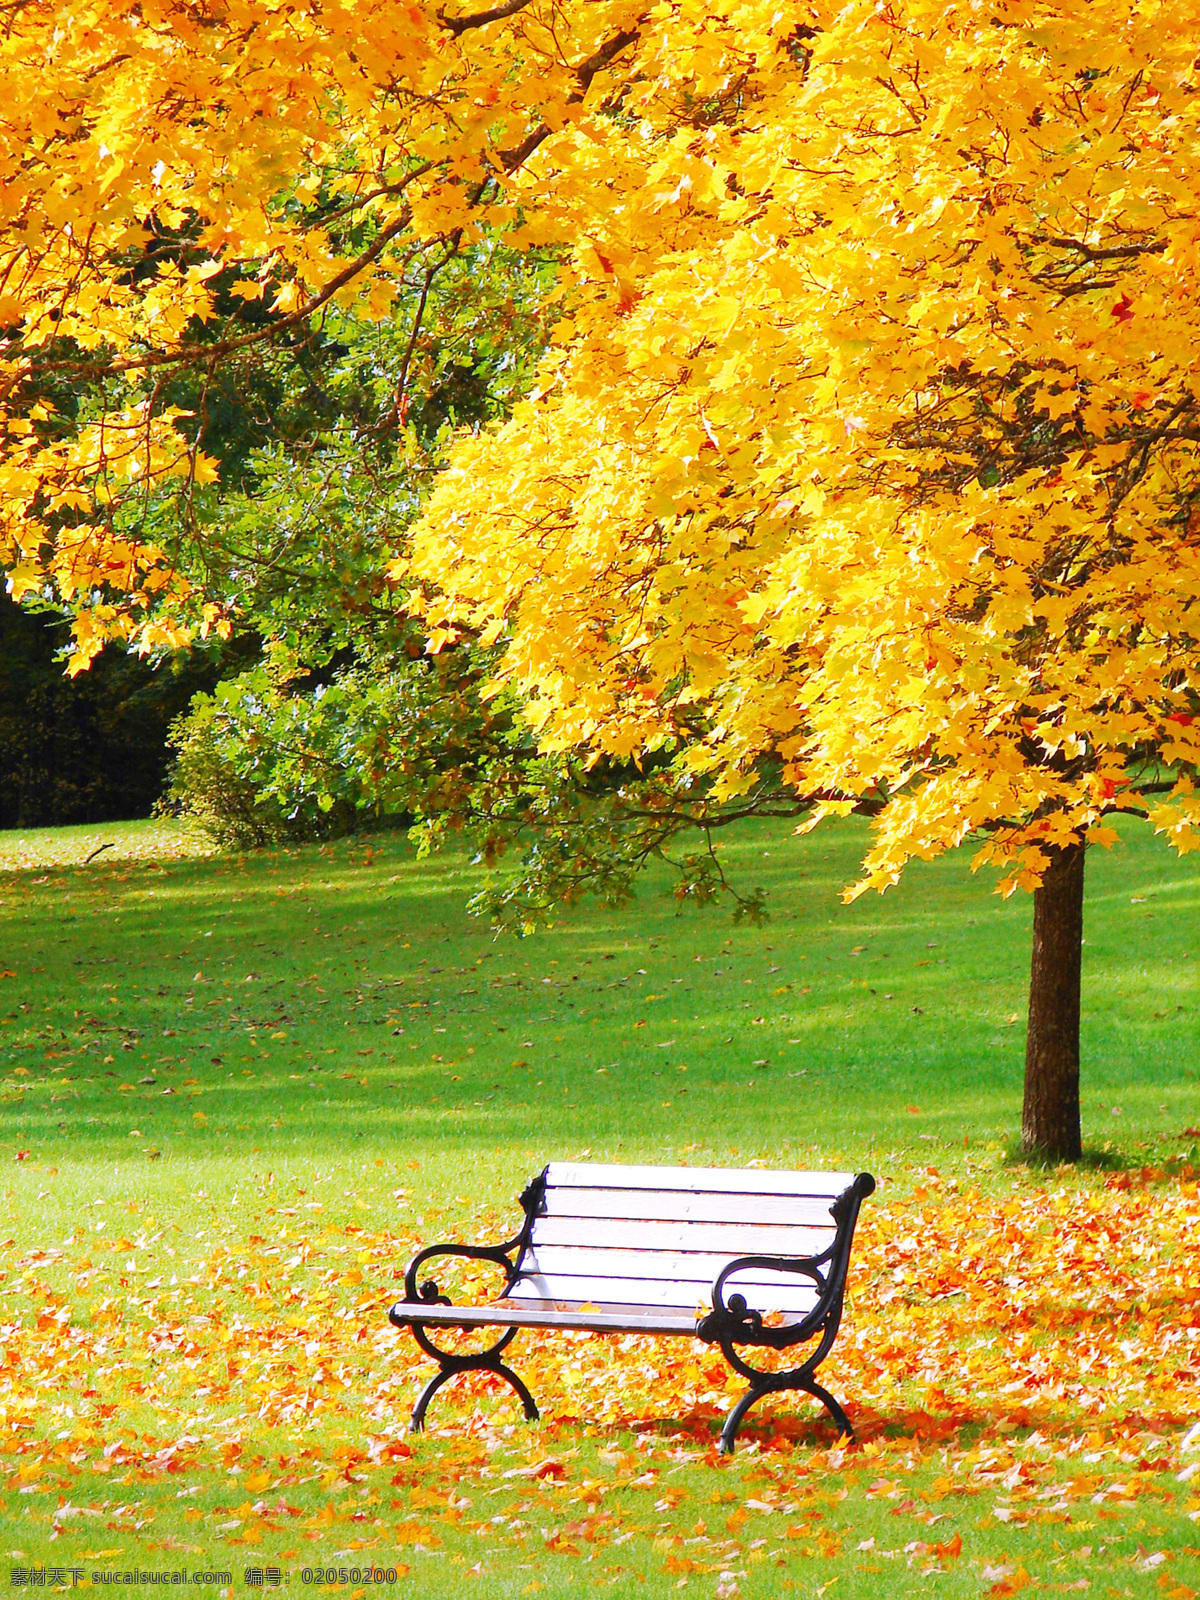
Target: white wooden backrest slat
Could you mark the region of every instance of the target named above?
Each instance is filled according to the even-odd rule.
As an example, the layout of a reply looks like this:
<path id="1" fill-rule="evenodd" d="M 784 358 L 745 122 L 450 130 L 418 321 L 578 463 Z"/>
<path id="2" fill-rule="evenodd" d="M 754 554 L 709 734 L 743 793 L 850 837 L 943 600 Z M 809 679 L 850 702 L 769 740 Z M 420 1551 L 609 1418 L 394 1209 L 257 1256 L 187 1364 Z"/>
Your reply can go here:
<path id="1" fill-rule="evenodd" d="M 799 1197 L 721 1193 L 684 1193 L 669 1191 L 547 1188 L 543 1209 L 548 1217 L 746 1224 L 763 1224 L 784 1227 L 833 1227 L 829 1197 Z"/>
<path id="2" fill-rule="evenodd" d="M 750 1168 L 705 1168 L 556 1162 L 549 1164 L 546 1175 L 548 1188 L 585 1188 L 644 1189 L 685 1193 L 712 1192 L 736 1194 L 788 1195 L 836 1198 L 853 1181 L 854 1173 L 773 1171 Z"/>
<path id="3" fill-rule="evenodd" d="M 550 1216 L 536 1219 L 533 1237 L 537 1249 L 547 1245 L 566 1247 L 714 1252 L 727 1258 L 747 1254 L 818 1255 L 830 1244 L 834 1231 L 832 1218 L 826 1215 L 823 1225 L 774 1226 L 767 1224 L 669 1220 L 641 1220 Z"/>

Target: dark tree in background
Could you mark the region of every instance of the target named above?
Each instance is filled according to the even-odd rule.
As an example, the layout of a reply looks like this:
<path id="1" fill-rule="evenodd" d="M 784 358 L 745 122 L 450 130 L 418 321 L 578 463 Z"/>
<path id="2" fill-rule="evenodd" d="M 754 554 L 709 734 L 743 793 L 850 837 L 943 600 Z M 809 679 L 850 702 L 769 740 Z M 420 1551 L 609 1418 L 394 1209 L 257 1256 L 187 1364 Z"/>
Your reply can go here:
<path id="1" fill-rule="evenodd" d="M 110 646 L 88 672 L 67 679 L 58 653 L 68 637 L 68 625 L 53 614 L 30 614 L 0 592 L 0 828 L 96 822 L 146 816 L 162 792 L 169 755 L 164 742 L 169 723 L 184 711 L 196 690 L 212 688 L 222 671 L 216 650 L 194 650 L 153 669 L 146 661 Z"/>

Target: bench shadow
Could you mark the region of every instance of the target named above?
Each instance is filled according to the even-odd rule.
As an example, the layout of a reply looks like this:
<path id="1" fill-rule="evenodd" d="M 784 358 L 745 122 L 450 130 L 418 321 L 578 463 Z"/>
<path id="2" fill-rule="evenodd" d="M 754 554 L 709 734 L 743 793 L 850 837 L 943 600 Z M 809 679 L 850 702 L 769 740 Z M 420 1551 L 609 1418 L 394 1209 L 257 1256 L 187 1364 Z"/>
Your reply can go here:
<path id="1" fill-rule="evenodd" d="M 745 1423 L 738 1436 L 739 1451 L 752 1444 L 767 1450 L 784 1444 L 789 1450 L 842 1448 L 850 1453 L 875 1439 L 910 1440 L 919 1445 L 944 1445 L 952 1442 L 966 1448 L 993 1438 L 1021 1441 L 1036 1434 L 1045 1439 L 1072 1439 L 1095 1430 L 1126 1436 L 1132 1432 L 1161 1435 L 1165 1454 L 1171 1433 L 1185 1431 L 1195 1420 L 1194 1413 L 1183 1408 L 1174 1411 L 1132 1412 L 1107 1418 L 1035 1414 L 1020 1419 L 1010 1410 L 987 1406 L 945 1411 L 878 1412 L 861 1406 L 850 1413 L 855 1432 L 854 1440 L 842 1439 L 833 1423 L 814 1408 L 813 1415 L 765 1411 Z M 639 1436 L 677 1444 L 682 1437 L 692 1439 L 699 1447 L 716 1446 L 726 1413 L 716 1406 L 699 1408 L 684 1415 L 631 1419 L 625 1426 Z M 554 1417 L 556 1425 L 584 1425 L 584 1418 Z"/>

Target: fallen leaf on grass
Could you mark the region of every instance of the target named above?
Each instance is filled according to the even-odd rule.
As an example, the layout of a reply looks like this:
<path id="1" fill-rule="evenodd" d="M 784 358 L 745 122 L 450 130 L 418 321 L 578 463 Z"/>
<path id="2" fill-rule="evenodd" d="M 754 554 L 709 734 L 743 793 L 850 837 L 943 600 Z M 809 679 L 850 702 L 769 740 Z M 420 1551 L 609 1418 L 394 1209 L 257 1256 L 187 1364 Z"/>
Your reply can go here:
<path id="1" fill-rule="evenodd" d="M 961 1554 L 962 1540 L 960 1535 L 956 1535 L 952 1540 L 941 1543 L 932 1543 L 924 1541 L 912 1541 L 904 1546 L 906 1553 L 935 1556 L 940 1559 L 955 1559 Z"/>
<path id="2" fill-rule="evenodd" d="M 557 1532 L 544 1539 L 544 1547 L 554 1553 L 572 1556 L 577 1556 L 581 1554 L 581 1547 L 573 1542 L 561 1532 Z"/>
<path id="3" fill-rule="evenodd" d="M 1033 1580 L 1022 1564 L 1014 1570 L 1008 1569 L 988 1590 L 989 1595 L 999 1597 L 1011 1596 L 1030 1586 Z M 993 1569 L 985 1568 L 981 1575 L 986 1580 Z"/>
<path id="4" fill-rule="evenodd" d="M 540 1480 L 551 1479 L 563 1479 L 566 1475 L 566 1466 L 557 1460 L 545 1460 L 525 1467 L 509 1469 L 503 1475 L 506 1479 L 523 1478 Z"/>
<path id="5" fill-rule="evenodd" d="M 429 1525 L 411 1520 L 394 1524 L 389 1531 L 390 1537 L 396 1544 L 413 1545 L 422 1545 L 428 1549 L 441 1549 L 442 1539 Z"/>

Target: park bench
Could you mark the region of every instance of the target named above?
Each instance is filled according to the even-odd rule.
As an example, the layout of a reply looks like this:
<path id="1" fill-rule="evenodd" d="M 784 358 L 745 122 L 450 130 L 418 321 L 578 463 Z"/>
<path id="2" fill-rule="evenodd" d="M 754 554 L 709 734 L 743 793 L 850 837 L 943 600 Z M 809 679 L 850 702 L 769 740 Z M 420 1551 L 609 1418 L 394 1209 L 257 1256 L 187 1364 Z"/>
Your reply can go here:
<path id="1" fill-rule="evenodd" d="M 842 1406 L 813 1376 L 832 1346 L 840 1321 L 852 1239 L 861 1201 L 876 1188 L 872 1175 L 609 1165 L 558 1162 L 549 1164 L 520 1196 L 525 1222 L 515 1237 L 500 1245 L 435 1244 L 419 1251 L 405 1271 L 405 1299 L 392 1307 L 388 1317 L 397 1328 L 410 1327 L 419 1346 L 440 1365 L 413 1408 L 411 1429 L 420 1432 L 432 1395 L 457 1373 L 487 1369 L 507 1381 L 521 1398 L 527 1419 L 538 1418 L 537 1405 L 521 1378 L 500 1359 L 519 1331 L 527 1328 L 694 1337 L 719 1346 L 730 1366 L 750 1383 L 724 1423 L 720 1448 L 728 1454 L 747 1411 L 763 1395 L 789 1390 L 804 1391 L 823 1402 L 841 1431 L 853 1436 Z M 425 1265 L 441 1255 L 497 1264 L 506 1272 L 503 1292 L 489 1303 L 454 1306 L 433 1279 L 419 1281 Z M 430 1336 L 431 1328 L 504 1328 L 489 1349 L 467 1354 L 441 1349 Z M 739 1351 L 757 1346 L 779 1351 L 812 1341 L 816 1344 L 801 1364 L 779 1372 L 755 1369 Z"/>

